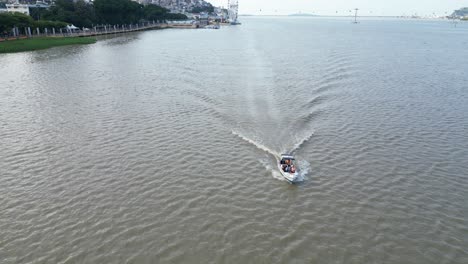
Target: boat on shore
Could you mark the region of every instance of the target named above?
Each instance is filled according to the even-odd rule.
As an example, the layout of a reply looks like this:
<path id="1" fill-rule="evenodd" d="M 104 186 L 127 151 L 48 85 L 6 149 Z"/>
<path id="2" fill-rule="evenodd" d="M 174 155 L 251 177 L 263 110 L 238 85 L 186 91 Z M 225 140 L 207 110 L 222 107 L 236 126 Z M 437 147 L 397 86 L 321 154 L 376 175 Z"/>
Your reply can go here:
<path id="1" fill-rule="evenodd" d="M 281 158 L 278 162 L 278 167 L 281 174 L 288 182 L 293 183 L 297 182 L 299 178 L 299 174 L 297 170 L 297 167 L 295 163 L 295 159 L 293 155 L 287 154 L 281 154 Z"/>

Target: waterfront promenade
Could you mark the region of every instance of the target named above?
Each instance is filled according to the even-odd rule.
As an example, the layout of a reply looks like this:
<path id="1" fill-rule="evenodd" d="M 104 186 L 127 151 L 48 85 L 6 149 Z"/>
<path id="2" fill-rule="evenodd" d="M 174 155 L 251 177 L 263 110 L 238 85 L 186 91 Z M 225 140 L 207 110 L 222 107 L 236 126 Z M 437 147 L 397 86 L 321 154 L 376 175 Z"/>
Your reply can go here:
<path id="1" fill-rule="evenodd" d="M 183 21 L 173 22 L 174 21 L 164 22 L 165 23 L 155 22 L 149 22 L 136 24 L 122 25 L 102 25 L 89 28 L 80 29 L 76 27 L 56 30 L 55 28 L 47 29 L 49 28 L 41 29 L 37 28 L 35 29 L 28 27 L 22 29 L 18 28 L 13 29 L 13 35 L 5 38 L 0 38 L 0 41 L 41 37 L 90 37 L 95 36 L 133 32 L 157 29 L 176 28 L 180 28 L 193 29 L 198 28 L 198 24 Z"/>

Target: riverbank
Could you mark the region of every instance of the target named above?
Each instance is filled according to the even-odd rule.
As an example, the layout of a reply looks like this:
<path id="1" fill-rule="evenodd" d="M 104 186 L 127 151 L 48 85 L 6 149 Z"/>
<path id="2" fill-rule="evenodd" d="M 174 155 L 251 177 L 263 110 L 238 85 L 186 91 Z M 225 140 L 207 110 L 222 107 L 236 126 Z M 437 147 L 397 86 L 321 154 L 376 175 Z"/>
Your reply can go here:
<path id="1" fill-rule="evenodd" d="M 42 37 L 38 38 L 30 38 L 4 41 L 0 42 L 0 53 L 13 53 L 18 52 L 31 51 L 45 49 L 58 46 L 72 45 L 76 45 L 91 44 L 96 42 L 96 39 L 92 37 Z"/>
<path id="2" fill-rule="evenodd" d="M 200 27 L 196 24 L 192 23 L 167 23 L 163 24 L 159 23 L 149 23 L 145 24 L 141 24 L 116 26 L 106 26 L 85 31 L 63 33 L 63 31 L 57 32 L 53 30 L 35 35 L 37 34 L 22 35 L 8 39 L 0 39 L 0 53 L 10 53 L 45 49 L 57 46 L 80 44 L 91 44 L 96 42 L 95 36 L 119 34 L 141 31 L 163 29 L 196 29 Z M 30 33 L 35 31 L 26 31 Z"/>

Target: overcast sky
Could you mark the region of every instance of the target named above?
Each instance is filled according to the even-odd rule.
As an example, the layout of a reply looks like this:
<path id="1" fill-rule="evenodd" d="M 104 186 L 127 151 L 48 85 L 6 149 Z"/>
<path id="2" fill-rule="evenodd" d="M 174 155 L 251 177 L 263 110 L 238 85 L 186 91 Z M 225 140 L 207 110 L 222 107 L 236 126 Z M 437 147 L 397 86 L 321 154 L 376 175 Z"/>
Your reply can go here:
<path id="1" fill-rule="evenodd" d="M 361 15 L 410 15 L 414 14 L 423 15 L 430 15 L 434 13 L 441 15 L 450 14 L 456 9 L 463 7 L 468 7 L 468 0 L 239 0 L 239 8 L 241 14 L 260 14 L 269 15 L 273 14 L 284 15 L 295 13 L 314 13 L 320 15 L 347 15 L 351 9 L 358 8 Z M 227 6 L 227 0 L 207 0 L 217 6 Z"/>

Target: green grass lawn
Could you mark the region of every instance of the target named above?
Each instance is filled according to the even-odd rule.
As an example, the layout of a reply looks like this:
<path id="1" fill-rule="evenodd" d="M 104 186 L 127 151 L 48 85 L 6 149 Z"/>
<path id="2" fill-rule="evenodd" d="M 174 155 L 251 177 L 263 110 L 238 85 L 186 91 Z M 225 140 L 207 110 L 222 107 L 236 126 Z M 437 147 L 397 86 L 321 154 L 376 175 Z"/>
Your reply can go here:
<path id="1" fill-rule="evenodd" d="M 26 39 L 12 40 L 0 42 L 0 53 L 10 53 L 17 52 L 30 51 L 50 48 L 51 47 L 68 45 L 83 44 L 91 44 L 96 42 L 96 39 L 91 37 L 44 37 L 42 38 L 32 38 Z"/>

